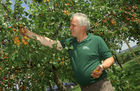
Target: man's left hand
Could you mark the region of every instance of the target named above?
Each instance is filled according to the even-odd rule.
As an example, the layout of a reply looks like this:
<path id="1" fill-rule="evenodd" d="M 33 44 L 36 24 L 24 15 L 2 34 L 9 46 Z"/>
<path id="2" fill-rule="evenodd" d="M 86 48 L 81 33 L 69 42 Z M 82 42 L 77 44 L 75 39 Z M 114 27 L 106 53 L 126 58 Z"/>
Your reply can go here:
<path id="1" fill-rule="evenodd" d="M 91 75 L 92 77 L 97 79 L 98 78 L 102 75 L 102 71 L 103 71 L 102 67 L 98 66 L 97 66 L 95 70 L 93 71 Z"/>

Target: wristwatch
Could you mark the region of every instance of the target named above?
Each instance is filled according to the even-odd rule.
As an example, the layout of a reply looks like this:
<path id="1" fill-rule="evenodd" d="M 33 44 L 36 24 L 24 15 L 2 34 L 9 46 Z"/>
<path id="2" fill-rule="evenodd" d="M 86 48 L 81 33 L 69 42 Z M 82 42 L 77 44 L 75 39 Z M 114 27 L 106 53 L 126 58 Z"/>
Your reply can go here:
<path id="1" fill-rule="evenodd" d="M 105 70 L 103 65 L 101 65 L 103 64 L 99 65 L 103 70 Z"/>

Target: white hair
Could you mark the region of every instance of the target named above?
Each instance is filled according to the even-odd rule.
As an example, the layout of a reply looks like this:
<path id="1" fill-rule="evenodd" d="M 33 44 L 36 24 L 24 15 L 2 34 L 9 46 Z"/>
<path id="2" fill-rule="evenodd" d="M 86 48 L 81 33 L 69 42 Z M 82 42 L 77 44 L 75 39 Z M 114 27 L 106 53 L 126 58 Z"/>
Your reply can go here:
<path id="1" fill-rule="evenodd" d="M 88 15 L 86 15 L 82 13 L 74 13 L 71 18 L 71 21 L 73 17 L 77 17 L 78 22 L 80 26 L 84 26 L 82 25 L 86 26 L 86 31 L 88 31 L 90 27 L 90 21 L 87 16 Z"/>

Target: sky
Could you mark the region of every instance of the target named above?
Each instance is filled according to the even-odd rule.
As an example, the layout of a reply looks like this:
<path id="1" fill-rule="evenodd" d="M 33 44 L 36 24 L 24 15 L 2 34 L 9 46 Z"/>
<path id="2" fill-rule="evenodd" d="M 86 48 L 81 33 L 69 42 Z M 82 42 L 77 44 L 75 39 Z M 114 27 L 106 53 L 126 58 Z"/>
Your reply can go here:
<path id="1" fill-rule="evenodd" d="M 26 8 L 24 9 L 27 10 L 30 8 L 24 3 L 22 3 L 22 6 Z M 9 0 L 13 3 L 12 4 L 11 8 L 14 9 L 14 5 L 16 0 Z M 31 0 L 26 0 L 29 1 Z M 21 0 L 23 1 L 25 0 Z"/>
<path id="2" fill-rule="evenodd" d="M 130 47 L 132 47 L 138 44 L 135 44 L 138 42 L 129 41 Z M 122 48 L 122 50 L 128 49 L 128 45 L 127 47 L 126 43 L 123 43 Z"/>
<path id="3" fill-rule="evenodd" d="M 137 45 L 136 44 L 136 42 L 130 41 L 129 40 L 130 47 Z M 128 49 L 128 45 L 127 47 L 126 43 L 123 43 L 122 48 L 122 50 Z M 26 12 L 29 8 L 24 2 L 22 5 L 24 7 L 25 7 Z M 14 4 L 16 0 L 9 0 L 13 3 L 12 4 L 11 8 L 14 9 Z M 26 0 L 29 1 L 31 0 Z M 4 1 L 6 0 L 2 0 Z M 23 1 L 24 0 L 22 0 L 22 1 Z"/>

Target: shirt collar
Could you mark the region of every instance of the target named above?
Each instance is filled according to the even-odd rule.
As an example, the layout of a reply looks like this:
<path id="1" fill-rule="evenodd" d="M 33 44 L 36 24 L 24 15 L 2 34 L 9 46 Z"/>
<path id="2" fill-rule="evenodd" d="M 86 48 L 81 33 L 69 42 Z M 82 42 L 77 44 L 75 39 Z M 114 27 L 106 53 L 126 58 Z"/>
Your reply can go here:
<path id="1" fill-rule="evenodd" d="M 87 35 L 87 38 L 86 38 L 79 43 L 79 41 L 78 43 L 75 37 L 75 41 L 79 44 L 83 43 L 89 40 L 90 40 L 90 38 L 91 34 L 89 33 L 87 33 L 88 37 Z"/>

